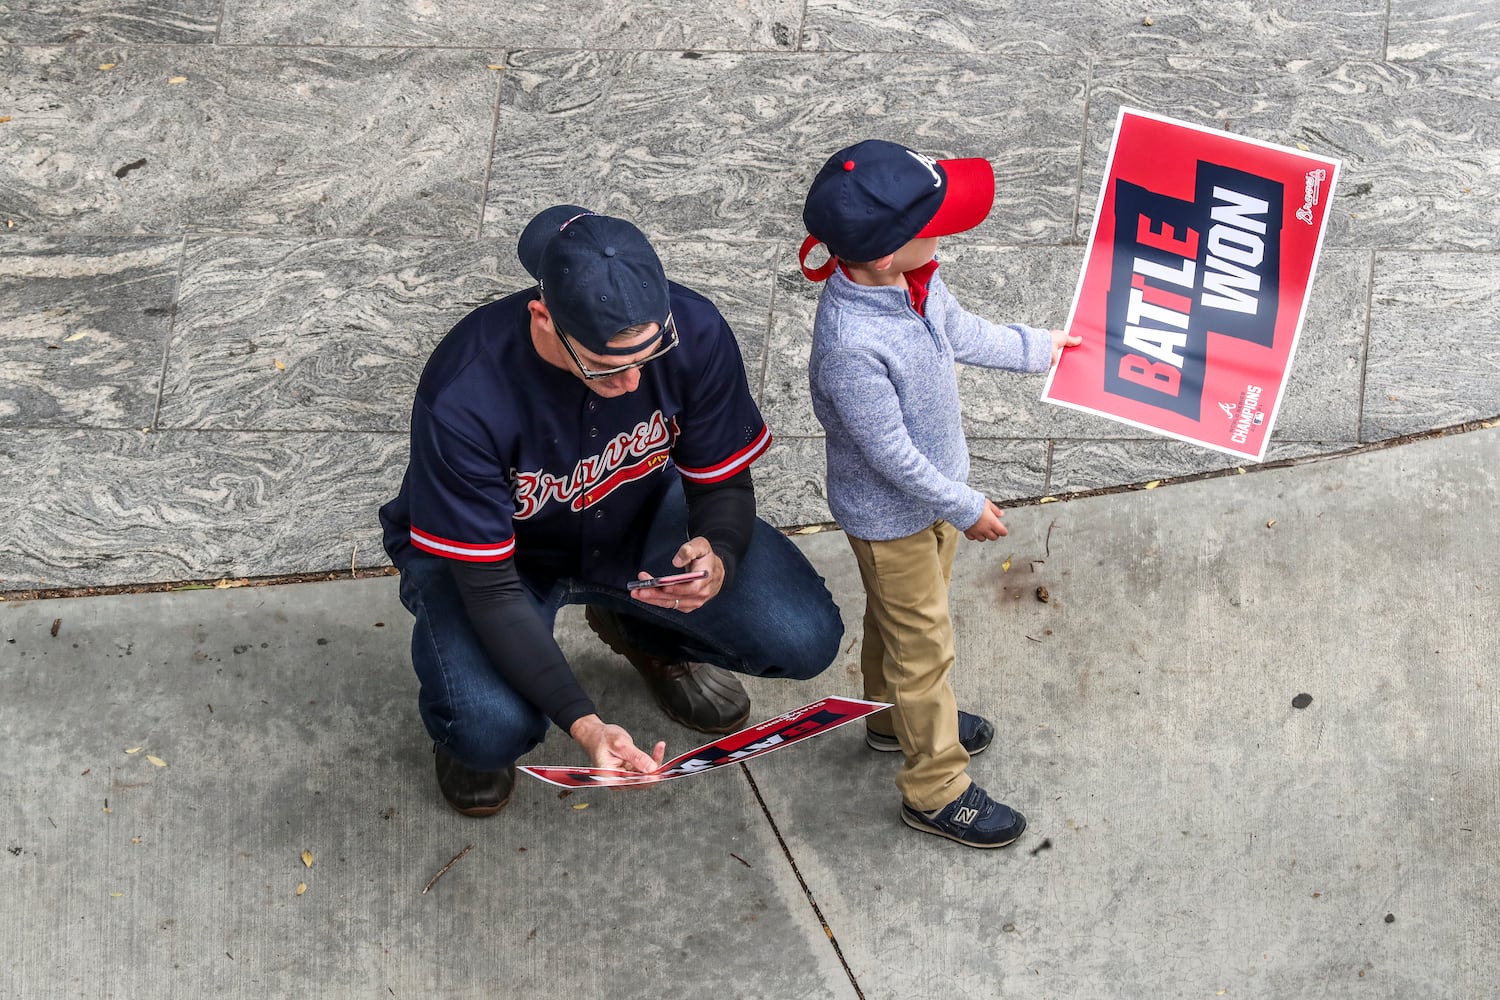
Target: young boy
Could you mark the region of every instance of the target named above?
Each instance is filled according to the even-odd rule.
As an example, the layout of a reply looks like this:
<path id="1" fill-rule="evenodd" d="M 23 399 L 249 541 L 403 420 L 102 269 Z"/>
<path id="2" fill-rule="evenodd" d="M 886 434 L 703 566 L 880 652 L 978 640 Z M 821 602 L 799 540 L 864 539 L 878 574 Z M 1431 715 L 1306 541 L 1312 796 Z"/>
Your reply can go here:
<path id="1" fill-rule="evenodd" d="M 865 698 L 892 702 L 894 707 L 868 724 L 866 742 L 876 750 L 903 751 L 906 760 L 896 779 L 906 825 L 977 848 L 1003 848 L 1021 835 L 1027 821 L 1020 813 L 992 798 L 965 773 L 970 757 L 988 747 L 995 733 L 988 720 L 958 710 L 949 677 L 955 654 L 947 594 L 958 533 L 985 542 L 1006 535 L 999 508 L 965 483 L 970 462 L 962 430 L 954 362 L 1029 372 L 1044 372 L 1077 337 L 1021 325 L 998 326 L 966 312 L 946 289 L 934 258 L 939 237 L 969 230 L 986 218 L 994 196 L 993 170 L 985 159 L 935 160 L 894 143 L 871 139 L 835 153 L 819 171 L 807 195 L 803 217 L 809 233 L 799 256 L 810 280 L 827 280 L 816 315 L 809 371 L 814 410 L 826 432 L 829 504 L 856 556 L 867 598 L 861 661 Z M 829 262 L 815 271 L 806 267 L 807 254 L 820 241 L 829 249 Z"/>

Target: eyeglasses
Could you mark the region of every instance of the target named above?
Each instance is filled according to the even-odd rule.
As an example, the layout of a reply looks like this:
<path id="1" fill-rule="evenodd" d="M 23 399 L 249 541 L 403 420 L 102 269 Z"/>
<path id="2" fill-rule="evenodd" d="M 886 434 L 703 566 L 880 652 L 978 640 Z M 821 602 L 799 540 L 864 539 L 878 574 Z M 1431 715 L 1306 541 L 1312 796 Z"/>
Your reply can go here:
<path id="1" fill-rule="evenodd" d="M 563 346 L 577 367 L 582 378 L 587 381 L 604 379 L 630 370 L 639 368 L 661 357 L 677 346 L 679 341 L 677 329 L 670 311 L 665 320 L 660 335 L 659 348 L 646 357 L 629 363 L 608 368 L 595 370 L 587 367 L 572 346 L 569 339 L 554 321 L 553 328 Z"/>

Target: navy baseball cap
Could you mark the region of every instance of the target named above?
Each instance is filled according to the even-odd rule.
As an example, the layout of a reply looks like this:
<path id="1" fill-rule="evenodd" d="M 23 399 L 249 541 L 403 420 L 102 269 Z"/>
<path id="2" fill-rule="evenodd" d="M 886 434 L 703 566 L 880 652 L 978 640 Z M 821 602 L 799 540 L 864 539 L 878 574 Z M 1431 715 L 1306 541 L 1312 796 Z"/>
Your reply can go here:
<path id="1" fill-rule="evenodd" d="M 543 299 L 558 328 L 595 354 L 634 354 L 655 341 L 623 348 L 609 347 L 609 340 L 627 327 L 656 322 L 662 335 L 670 309 L 668 284 L 661 262 L 643 233 L 634 224 L 571 205 L 558 205 L 537 214 L 524 229 L 518 241 L 518 256 L 524 268 L 540 283 Z"/>
<path id="2" fill-rule="evenodd" d="M 896 143 L 883 140 L 865 140 L 830 156 L 812 182 L 805 201 L 803 219 L 809 235 L 799 254 L 805 275 L 818 281 L 832 273 L 832 262 L 814 272 L 805 267 L 806 256 L 818 242 L 826 245 L 831 256 L 857 262 L 873 261 L 892 253 L 913 239 L 951 235 L 976 227 L 988 214 L 994 198 L 994 171 L 984 158 L 936 160 Z"/>

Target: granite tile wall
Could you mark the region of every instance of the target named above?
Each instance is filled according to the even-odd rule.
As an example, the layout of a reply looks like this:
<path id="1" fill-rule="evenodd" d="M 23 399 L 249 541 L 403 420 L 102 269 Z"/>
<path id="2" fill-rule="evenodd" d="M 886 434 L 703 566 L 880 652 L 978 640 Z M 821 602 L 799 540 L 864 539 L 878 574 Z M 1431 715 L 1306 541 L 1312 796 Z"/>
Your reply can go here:
<path id="1" fill-rule="evenodd" d="M 444 3 L 223 0 L 0 3 L 0 449 L 9 483 L 0 500 L 12 543 L 1 548 L 0 589 L 290 572 L 380 560 L 371 516 L 400 477 L 411 392 L 430 347 L 468 310 L 528 285 L 512 251 L 518 230 L 535 211 L 563 200 L 635 219 L 656 241 L 672 277 L 711 296 L 739 335 L 747 375 L 777 438 L 758 468 L 762 513 L 783 527 L 827 521 L 821 431 L 806 396 L 805 365 L 817 290 L 796 269 L 802 192 L 824 157 L 848 141 L 880 134 L 939 155 L 984 155 L 996 165 L 999 196 L 985 224 L 944 244 L 945 278 L 963 303 L 994 319 L 1060 327 L 1069 311 L 1117 110 L 1127 105 L 1343 158 L 1331 225 L 1268 459 L 1327 454 L 1500 413 L 1500 293 L 1494 253 L 1500 225 L 1500 101 L 1494 71 L 1500 5 L 1448 2 L 1173 2 L 1148 12 L 1111 0 L 1090 4 L 942 1 L 914 11 L 889 0 L 753 0 L 721 5 L 590 3 Z M 1239 460 L 1039 401 L 1042 377 L 961 369 L 975 481 L 1002 502 L 1236 467 Z"/>

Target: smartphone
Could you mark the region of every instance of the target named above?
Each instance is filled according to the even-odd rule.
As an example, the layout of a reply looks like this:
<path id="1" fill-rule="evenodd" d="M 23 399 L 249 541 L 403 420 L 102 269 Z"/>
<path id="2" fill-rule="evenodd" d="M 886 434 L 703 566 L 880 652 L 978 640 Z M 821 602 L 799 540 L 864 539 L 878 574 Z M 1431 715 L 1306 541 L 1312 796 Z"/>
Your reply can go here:
<path id="1" fill-rule="evenodd" d="M 643 580 L 632 580 L 627 583 L 627 590 L 634 590 L 660 587 L 705 578 L 708 574 L 708 570 L 699 571 L 651 578 Z"/>

